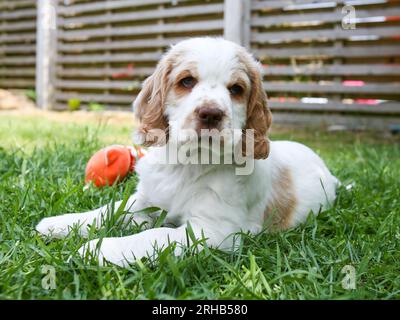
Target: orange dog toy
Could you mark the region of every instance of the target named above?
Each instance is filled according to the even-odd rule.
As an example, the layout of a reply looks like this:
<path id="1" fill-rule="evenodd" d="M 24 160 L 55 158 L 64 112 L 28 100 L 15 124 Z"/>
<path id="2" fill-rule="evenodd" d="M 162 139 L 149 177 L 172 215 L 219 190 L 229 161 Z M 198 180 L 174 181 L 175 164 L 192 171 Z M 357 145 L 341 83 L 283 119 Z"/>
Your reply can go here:
<path id="1" fill-rule="evenodd" d="M 85 174 L 85 183 L 93 182 L 98 187 L 102 187 L 108 185 L 112 185 L 116 182 L 119 182 L 124 179 L 129 172 L 133 172 L 136 162 L 145 154 L 144 150 L 137 146 L 131 147 L 117 145 L 113 145 L 102 149 L 94 154 L 89 161 L 86 167 Z"/>

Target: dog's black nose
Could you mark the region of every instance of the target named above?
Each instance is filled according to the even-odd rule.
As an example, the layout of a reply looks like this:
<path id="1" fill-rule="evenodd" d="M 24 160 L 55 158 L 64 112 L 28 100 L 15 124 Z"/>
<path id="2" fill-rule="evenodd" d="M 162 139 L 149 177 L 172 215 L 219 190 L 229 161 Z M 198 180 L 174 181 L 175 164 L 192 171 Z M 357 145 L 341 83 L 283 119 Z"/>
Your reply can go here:
<path id="1" fill-rule="evenodd" d="M 223 118 L 224 114 L 224 112 L 218 108 L 216 107 L 210 107 L 206 106 L 204 107 L 200 107 L 198 110 L 198 118 L 202 124 L 209 126 L 215 126 L 221 122 Z"/>

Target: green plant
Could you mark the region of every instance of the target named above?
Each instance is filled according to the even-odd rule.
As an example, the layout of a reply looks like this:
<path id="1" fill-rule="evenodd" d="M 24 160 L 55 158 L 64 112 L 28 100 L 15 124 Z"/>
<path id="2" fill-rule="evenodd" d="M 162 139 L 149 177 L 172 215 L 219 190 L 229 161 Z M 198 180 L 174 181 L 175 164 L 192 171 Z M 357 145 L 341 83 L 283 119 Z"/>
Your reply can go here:
<path id="1" fill-rule="evenodd" d="M 33 89 L 29 89 L 25 91 L 25 95 L 34 102 L 36 102 L 37 96 L 36 91 Z"/>
<path id="2" fill-rule="evenodd" d="M 105 110 L 105 106 L 101 104 L 93 102 L 91 102 L 88 107 L 89 111 L 103 111 Z"/>
<path id="3" fill-rule="evenodd" d="M 81 101 L 80 100 L 76 98 L 73 98 L 68 100 L 68 110 L 70 111 L 74 111 L 79 110 L 81 105 Z"/>

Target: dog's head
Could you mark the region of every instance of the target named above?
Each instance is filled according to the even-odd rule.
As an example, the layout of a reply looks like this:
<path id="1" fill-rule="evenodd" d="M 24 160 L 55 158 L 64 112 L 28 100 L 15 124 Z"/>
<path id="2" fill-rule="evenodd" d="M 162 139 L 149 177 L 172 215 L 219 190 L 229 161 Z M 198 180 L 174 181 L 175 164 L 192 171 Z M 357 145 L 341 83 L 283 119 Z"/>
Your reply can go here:
<path id="1" fill-rule="evenodd" d="M 144 81 L 143 88 L 134 103 L 134 110 L 141 123 L 138 133 L 145 146 L 158 142 L 153 133 L 161 130 L 166 133 L 166 138 L 179 134 L 180 130 L 190 129 L 200 135 L 207 130 L 234 130 L 241 132 L 252 128 L 254 135 L 254 158 L 259 159 L 268 157 L 269 145 L 267 133 L 271 123 L 271 115 L 267 105 L 267 98 L 262 86 L 259 63 L 242 47 L 232 42 L 218 38 L 193 38 L 181 42 L 171 48 L 161 59 L 152 75 Z"/>

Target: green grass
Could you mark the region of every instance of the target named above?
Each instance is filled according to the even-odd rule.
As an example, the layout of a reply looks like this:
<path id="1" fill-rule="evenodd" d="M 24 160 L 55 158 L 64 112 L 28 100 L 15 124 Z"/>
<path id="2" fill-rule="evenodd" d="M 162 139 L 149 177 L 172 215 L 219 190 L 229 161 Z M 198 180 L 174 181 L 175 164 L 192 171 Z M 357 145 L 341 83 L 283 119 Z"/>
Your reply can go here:
<path id="1" fill-rule="evenodd" d="M 135 187 L 136 179 L 132 176 L 122 184 L 109 188 L 83 191 L 83 174 L 86 162 L 93 152 L 111 142 L 124 143 L 129 139 L 130 127 L 111 125 L 101 129 L 95 124 L 81 125 L 53 123 L 40 117 L 27 120 L 16 116 L 0 118 L 0 299 L 151 299 L 155 298 L 200 299 L 389 299 L 400 298 L 400 149 L 398 140 L 371 133 L 327 133 L 320 130 L 279 130 L 272 134 L 272 139 L 292 139 L 305 143 L 316 150 L 326 161 L 331 170 L 346 184 L 355 183 L 354 188 L 349 191 L 341 189 L 334 207 L 315 218 L 310 218 L 306 224 L 286 232 L 243 237 L 243 242 L 237 253 L 225 253 L 209 249 L 196 254 L 190 250 L 182 257 L 173 257 L 168 249 L 161 254 L 158 264 L 143 263 L 124 270 L 114 266 L 99 267 L 94 264 L 84 264 L 76 255 L 76 251 L 86 240 L 74 234 L 63 240 L 50 241 L 35 234 L 34 227 L 41 218 L 62 213 L 84 211 L 124 196 L 124 190 Z M 344 290 L 341 284 L 344 274 L 340 272 L 345 265 L 355 266 L 356 274 L 356 290 Z M 42 288 L 42 269 L 44 265 L 54 266 L 56 273 L 56 289 L 48 290 Z M 92 233 L 91 237 L 116 236 L 137 232 L 138 228 L 128 230 L 109 226 Z M 66 262 L 71 253 L 74 257 L 70 262 Z"/>

